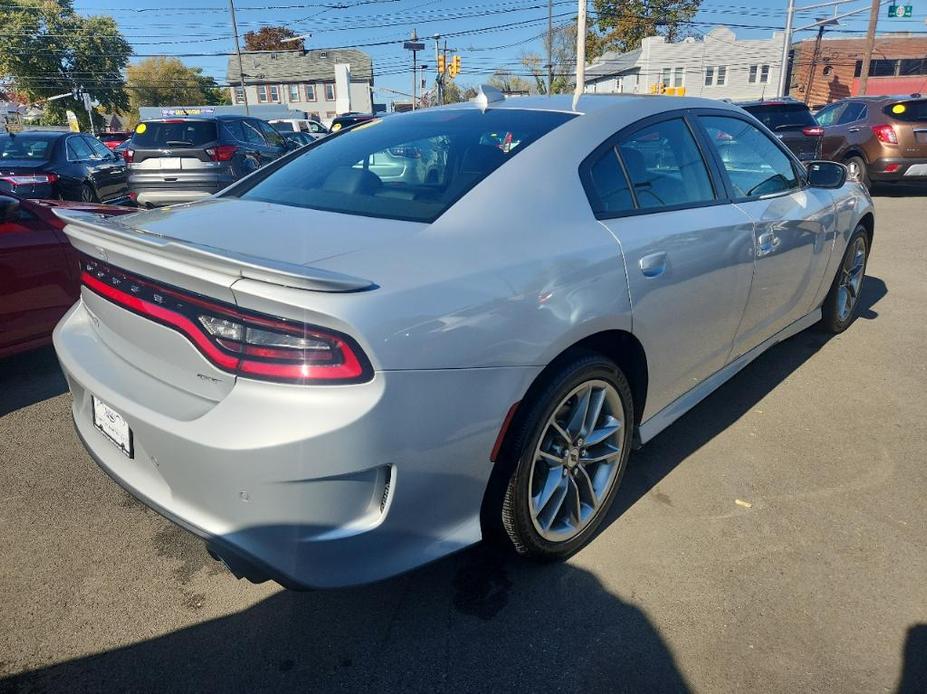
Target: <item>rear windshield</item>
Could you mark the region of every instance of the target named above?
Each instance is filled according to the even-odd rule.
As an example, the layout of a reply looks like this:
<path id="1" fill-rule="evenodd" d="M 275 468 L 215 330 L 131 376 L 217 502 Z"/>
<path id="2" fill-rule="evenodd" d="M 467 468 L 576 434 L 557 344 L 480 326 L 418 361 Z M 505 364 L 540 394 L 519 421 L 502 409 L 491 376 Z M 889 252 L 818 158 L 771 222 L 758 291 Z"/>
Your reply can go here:
<path id="1" fill-rule="evenodd" d="M 49 160 L 54 142 L 61 136 L 54 134 L 40 134 L 22 133 L 17 135 L 0 134 L 0 161 L 17 160 L 27 160 L 44 161 Z"/>
<path id="2" fill-rule="evenodd" d="M 247 199 L 350 214 L 427 222 L 433 221 L 476 184 L 539 138 L 575 116 L 567 113 L 505 109 L 492 110 L 482 113 L 474 109 L 432 111 L 373 120 L 326 140 L 249 186 L 228 193 Z"/>
<path id="3" fill-rule="evenodd" d="M 800 128 L 817 125 L 807 106 L 803 104 L 765 104 L 761 105 L 743 107 L 772 131 Z"/>
<path id="4" fill-rule="evenodd" d="M 908 122 L 920 122 L 927 121 L 927 100 L 911 100 L 897 102 L 889 105 L 884 108 L 884 113 L 897 120 Z"/>
<path id="5" fill-rule="evenodd" d="M 213 142 L 217 139 L 215 121 L 192 120 L 186 121 L 148 121 L 138 125 L 131 139 L 135 147 L 140 148 L 197 147 Z"/>

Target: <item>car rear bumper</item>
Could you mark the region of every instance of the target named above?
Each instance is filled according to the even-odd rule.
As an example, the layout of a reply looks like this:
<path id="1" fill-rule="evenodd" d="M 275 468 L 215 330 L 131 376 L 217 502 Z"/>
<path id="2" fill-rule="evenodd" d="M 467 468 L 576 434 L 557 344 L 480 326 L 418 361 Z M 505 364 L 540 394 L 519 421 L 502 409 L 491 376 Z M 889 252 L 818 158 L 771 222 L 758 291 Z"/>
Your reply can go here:
<path id="1" fill-rule="evenodd" d="M 534 368 L 378 372 L 371 382 L 349 386 L 301 387 L 238 379 L 230 392 L 217 402 L 208 402 L 138 371 L 127 355 L 117 355 L 99 339 L 90 313 L 80 301 L 55 328 L 54 344 L 73 396 L 72 414 L 79 435 L 97 463 L 122 486 L 148 506 L 200 537 L 236 574 L 256 580 L 271 578 L 291 588 L 319 588 L 360 584 L 396 575 L 480 540 L 480 507 L 492 467 L 489 456 L 507 410 L 538 371 Z M 93 424 L 91 394 L 121 413 L 132 430 L 134 454 L 130 459 Z"/>
<path id="2" fill-rule="evenodd" d="M 0 194 L 10 192 L 20 197 L 28 199 L 45 199 L 57 197 L 53 184 L 46 183 L 23 185 L 13 185 L 7 181 L 0 180 Z"/>
<path id="3" fill-rule="evenodd" d="M 188 173 L 179 173 L 175 174 L 161 172 L 157 173 L 132 173 L 129 179 L 129 188 L 139 205 L 156 206 L 196 201 L 212 195 L 232 184 L 236 179 L 230 172 Z"/>
<path id="4" fill-rule="evenodd" d="M 870 165 L 868 173 L 871 180 L 886 182 L 927 182 L 927 158 L 884 158 L 873 161 Z"/>

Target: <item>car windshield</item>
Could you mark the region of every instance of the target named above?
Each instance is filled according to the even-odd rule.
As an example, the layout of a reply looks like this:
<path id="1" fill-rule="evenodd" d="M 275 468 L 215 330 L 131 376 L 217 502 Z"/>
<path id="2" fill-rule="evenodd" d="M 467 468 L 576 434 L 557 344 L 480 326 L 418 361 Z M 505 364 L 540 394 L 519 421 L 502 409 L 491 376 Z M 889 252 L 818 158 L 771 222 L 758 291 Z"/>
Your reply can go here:
<path id="1" fill-rule="evenodd" d="M 817 125 L 807 106 L 803 104 L 763 104 L 744 108 L 772 131 L 794 128 L 802 128 Z"/>
<path id="2" fill-rule="evenodd" d="M 55 134 L 21 133 L 19 134 L 0 134 L 0 160 L 24 160 L 47 161 L 50 157 L 54 142 L 61 135 Z"/>
<path id="3" fill-rule="evenodd" d="M 216 122 L 209 120 L 174 120 L 170 121 L 150 121 L 141 123 L 137 126 L 132 138 L 135 147 L 141 148 L 197 147 L 213 142 L 217 139 Z"/>
<path id="4" fill-rule="evenodd" d="M 475 108 L 426 112 L 373 120 L 326 140 L 254 183 L 227 193 L 246 199 L 359 215 L 428 222 L 433 221 L 475 185 L 533 142 L 575 116 L 567 113 L 506 109 L 490 110 L 483 114 Z"/>

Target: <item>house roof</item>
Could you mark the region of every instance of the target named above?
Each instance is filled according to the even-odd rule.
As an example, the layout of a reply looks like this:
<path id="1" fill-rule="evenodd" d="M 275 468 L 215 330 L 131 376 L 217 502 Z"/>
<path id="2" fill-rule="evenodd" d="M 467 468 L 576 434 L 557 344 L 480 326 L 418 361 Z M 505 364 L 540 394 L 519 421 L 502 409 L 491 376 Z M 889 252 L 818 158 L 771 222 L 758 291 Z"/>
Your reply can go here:
<path id="1" fill-rule="evenodd" d="M 327 50 L 265 52 L 252 52 L 242 53 L 242 64 L 245 80 L 248 84 L 257 83 L 319 81 L 332 81 L 334 77 L 334 65 L 338 63 L 346 63 L 350 65 L 352 80 L 365 80 L 372 81 L 372 62 L 369 55 L 357 49 L 333 49 Z M 237 54 L 228 58 L 227 71 L 227 79 L 232 85 L 241 81 Z"/>
<path id="2" fill-rule="evenodd" d="M 610 52 L 606 52 L 593 63 L 585 67 L 585 75 L 587 80 L 613 75 L 620 74 L 634 68 L 636 65 L 641 53 L 640 48 L 626 53 Z"/>

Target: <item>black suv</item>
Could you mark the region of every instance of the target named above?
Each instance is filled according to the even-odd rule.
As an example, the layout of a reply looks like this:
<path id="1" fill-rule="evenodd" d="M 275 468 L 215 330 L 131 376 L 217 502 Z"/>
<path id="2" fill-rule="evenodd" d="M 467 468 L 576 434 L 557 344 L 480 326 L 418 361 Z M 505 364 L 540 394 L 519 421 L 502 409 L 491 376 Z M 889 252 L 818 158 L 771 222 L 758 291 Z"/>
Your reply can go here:
<path id="1" fill-rule="evenodd" d="M 782 99 L 735 102 L 741 107 L 753 115 L 771 131 L 802 161 L 820 159 L 823 130 L 818 124 L 805 103 L 787 97 Z"/>
<path id="2" fill-rule="evenodd" d="M 132 196 L 139 205 L 148 207 L 194 201 L 211 195 L 294 148 L 267 121 L 238 115 L 209 117 L 173 118 L 143 121 L 136 128 L 123 154 L 129 165 L 129 186 Z"/>

